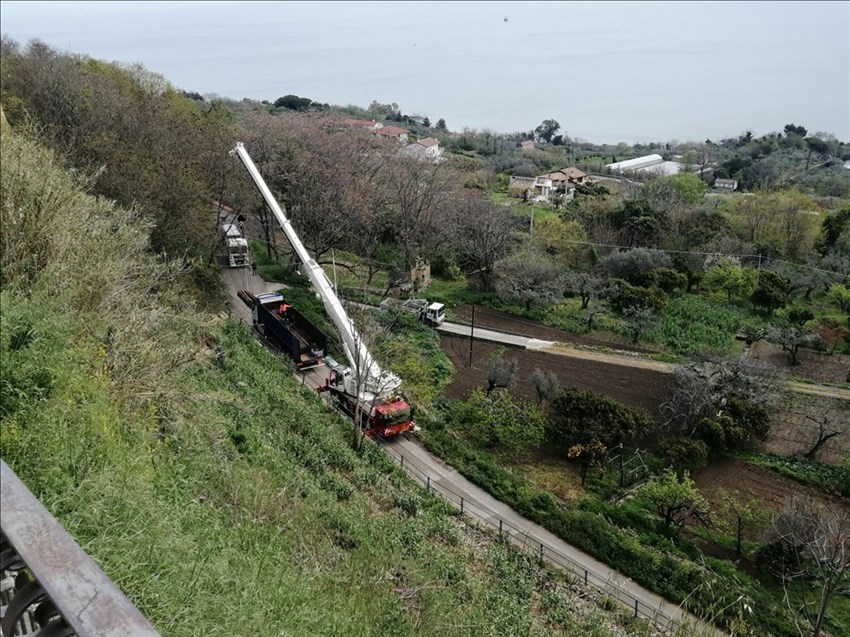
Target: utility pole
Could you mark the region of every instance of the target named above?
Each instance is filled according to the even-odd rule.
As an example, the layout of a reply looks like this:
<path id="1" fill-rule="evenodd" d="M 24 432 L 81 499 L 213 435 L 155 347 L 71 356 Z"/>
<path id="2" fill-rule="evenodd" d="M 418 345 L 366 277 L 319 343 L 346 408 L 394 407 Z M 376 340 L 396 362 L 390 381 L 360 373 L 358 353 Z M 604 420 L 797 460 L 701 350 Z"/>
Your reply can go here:
<path id="1" fill-rule="evenodd" d="M 469 353 L 468 367 L 472 366 L 473 345 L 474 335 L 474 322 L 475 306 L 473 303 L 472 310 L 472 319 L 470 332 Z"/>

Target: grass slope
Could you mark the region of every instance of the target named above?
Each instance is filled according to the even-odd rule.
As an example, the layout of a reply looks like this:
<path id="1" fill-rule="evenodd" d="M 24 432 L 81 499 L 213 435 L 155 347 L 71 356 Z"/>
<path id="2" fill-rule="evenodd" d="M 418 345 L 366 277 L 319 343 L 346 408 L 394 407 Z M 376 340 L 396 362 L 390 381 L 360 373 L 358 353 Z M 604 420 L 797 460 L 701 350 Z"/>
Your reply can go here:
<path id="1" fill-rule="evenodd" d="M 148 255 L 142 216 L 87 195 L 39 144 L 3 129 L 1 206 L 4 246 L 29 246 L 3 252 L 0 300 L 0 454 L 163 635 L 573 635 L 651 634 L 646 627 L 579 598 L 569 585 L 511 549 L 470 527 L 438 500 L 416 487 L 388 458 L 368 444 L 360 454 L 348 448 L 348 423 L 293 380 L 289 367 L 257 343 L 244 327 L 187 306 L 183 272 Z"/>

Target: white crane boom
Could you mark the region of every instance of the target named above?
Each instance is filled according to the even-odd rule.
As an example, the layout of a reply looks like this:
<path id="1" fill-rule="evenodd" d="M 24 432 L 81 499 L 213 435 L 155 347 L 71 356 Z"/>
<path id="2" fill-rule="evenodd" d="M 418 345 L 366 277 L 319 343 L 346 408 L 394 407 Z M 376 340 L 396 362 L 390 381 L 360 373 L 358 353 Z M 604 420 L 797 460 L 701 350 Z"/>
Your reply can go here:
<path id="1" fill-rule="evenodd" d="M 342 338 L 344 350 L 351 366 L 351 376 L 345 380 L 350 392 L 368 402 L 392 394 L 399 388 L 401 381 L 396 375 L 382 370 L 373 357 L 354 326 L 321 266 L 311 257 L 277 202 L 242 143 L 238 142 L 229 154 L 237 154 L 254 181 L 304 267 L 308 277 L 322 301 L 329 316 Z"/>

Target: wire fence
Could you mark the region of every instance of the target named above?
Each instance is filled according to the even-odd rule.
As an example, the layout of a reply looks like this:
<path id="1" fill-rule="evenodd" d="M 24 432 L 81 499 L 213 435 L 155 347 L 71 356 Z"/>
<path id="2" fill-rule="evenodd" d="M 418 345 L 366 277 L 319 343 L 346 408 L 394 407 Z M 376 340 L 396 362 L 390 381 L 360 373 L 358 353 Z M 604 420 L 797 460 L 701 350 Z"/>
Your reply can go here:
<path id="1" fill-rule="evenodd" d="M 375 438 L 375 442 L 414 479 L 425 487 L 427 491 L 441 497 L 459 509 L 460 513 L 496 531 L 500 539 L 510 542 L 532 557 L 554 566 L 567 574 L 573 582 L 594 588 L 632 611 L 634 617 L 648 620 L 678 635 L 720 635 L 714 628 L 707 625 L 696 626 L 701 623 L 680 608 L 662 603 L 654 606 L 636 597 L 612 580 L 610 575 L 606 576 L 578 563 L 561 552 L 534 537 L 526 530 L 518 528 L 468 497 L 458 493 L 442 483 L 414 460 L 383 440 Z"/>

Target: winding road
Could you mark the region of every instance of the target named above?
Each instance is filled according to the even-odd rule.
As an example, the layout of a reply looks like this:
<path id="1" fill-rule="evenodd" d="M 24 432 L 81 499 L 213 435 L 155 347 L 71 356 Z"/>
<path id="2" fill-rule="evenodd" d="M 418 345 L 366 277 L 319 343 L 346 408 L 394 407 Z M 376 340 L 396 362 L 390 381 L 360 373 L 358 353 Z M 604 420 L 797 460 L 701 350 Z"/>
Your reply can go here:
<path id="1" fill-rule="evenodd" d="M 437 493 L 459 507 L 463 512 L 495 530 L 555 566 L 616 599 L 636 614 L 672 631 L 681 630 L 683 634 L 701 637 L 720 637 L 723 633 L 675 605 L 649 591 L 521 515 L 474 484 L 425 449 L 415 437 L 400 436 L 379 443 L 410 475 L 430 491 Z M 255 294 L 278 291 L 282 285 L 265 282 L 248 269 L 222 268 L 222 275 L 230 298 L 231 316 L 250 326 L 252 313 L 237 296 L 238 290 L 245 289 Z M 497 341 L 515 346 L 557 352 L 561 344 L 475 328 L 473 338 Z M 471 326 L 445 323 L 439 330 L 452 334 L 469 335 Z M 315 386 L 322 380 L 322 371 L 317 369 L 298 376 L 302 382 Z"/>

